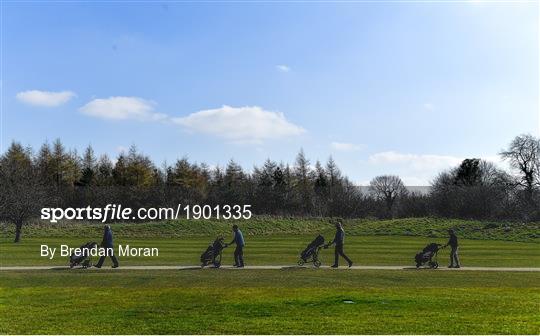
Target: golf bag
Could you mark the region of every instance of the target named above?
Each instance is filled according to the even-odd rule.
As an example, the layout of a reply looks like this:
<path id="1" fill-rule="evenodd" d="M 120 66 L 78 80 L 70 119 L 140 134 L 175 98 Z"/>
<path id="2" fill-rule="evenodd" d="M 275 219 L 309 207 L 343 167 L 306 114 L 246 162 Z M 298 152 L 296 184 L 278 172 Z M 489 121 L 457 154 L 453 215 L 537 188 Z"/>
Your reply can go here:
<path id="1" fill-rule="evenodd" d="M 92 266 L 91 261 L 90 254 L 89 250 L 99 245 L 95 242 L 88 242 L 80 247 L 80 253 L 75 253 L 75 252 L 70 255 L 70 268 L 80 265 L 84 268 L 88 268 L 88 267 Z"/>
<path id="2" fill-rule="evenodd" d="M 417 268 L 427 263 L 430 268 L 436 269 L 439 265 L 437 261 L 437 255 L 438 251 L 442 248 L 442 245 L 435 243 L 430 243 L 420 252 L 415 255 L 415 260 Z"/>
<path id="3" fill-rule="evenodd" d="M 322 264 L 318 257 L 320 249 L 323 247 L 325 240 L 323 236 L 319 234 L 300 254 L 300 259 L 298 262 L 298 266 L 303 266 L 305 263 L 312 262 L 315 267 L 318 267 Z"/>
<path id="4" fill-rule="evenodd" d="M 224 239 L 221 236 L 215 239 L 201 255 L 200 259 L 201 263 L 201 267 L 205 267 L 211 263 L 217 268 L 221 267 L 221 262 L 222 252 L 225 247 Z"/>

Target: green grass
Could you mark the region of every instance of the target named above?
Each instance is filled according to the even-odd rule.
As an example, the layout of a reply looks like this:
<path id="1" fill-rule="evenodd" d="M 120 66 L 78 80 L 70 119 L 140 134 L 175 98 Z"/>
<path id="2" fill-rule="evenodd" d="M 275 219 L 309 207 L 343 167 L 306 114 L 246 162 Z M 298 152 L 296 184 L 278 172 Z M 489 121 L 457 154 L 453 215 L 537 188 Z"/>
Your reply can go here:
<path id="1" fill-rule="evenodd" d="M 312 269 L 256 270 L 207 269 L 203 270 L 120 270 L 93 270 L 1 271 L 0 276 L 0 334 L 319 334 L 540 334 L 540 273 L 417 270 L 379 271 Z M 540 224 L 498 223 L 422 218 L 383 221 L 357 220 L 346 222 L 346 253 L 359 265 L 413 265 L 413 255 L 429 242 L 446 243 L 446 229 L 455 228 L 460 238 L 460 258 L 464 266 L 540 267 Z M 120 257 L 120 265 L 197 265 L 201 253 L 215 236 L 222 234 L 230 238 L 230 221 L 169 221 L 160 223 L 114 224 L 115 243 L 143 247 L 159 247 L 160 257 Z M 245 259 L 248 265 L 295 265 L 301 250 L 320 232 L 330 239 L 334 230 L 327 220 L 257 218 L 239 223 L 246 237 Z M 78 246 L 88 241 L 100 241 L 103 225 L 83 223 L 45 224 L 35 223 L 24 228 L 22 243 L 12 244 L 13 226 L 3 226 L 0 238 L 0 265 L 67 265 L 67 257 L 50 260 L 39 256 L 40 244 Z M 323 264 L 332 263 L 333 250 L 322 250 Z M 224 251 L 224 264 L 232 263 L 232 247 Z M 445 266 L 448 250 L 442 252 L 438 260 Z"/>
<path id="2" fill-rule="evenodd" d="M 538 273 L 403 271 L 305 270 L 196 270 L 155 272 L 110 270 L 82 271 L 3 272 L 0 281 L 0 333 L 35 334 L 188 334 L 193 333 L 216 334 L 222 333 L 337 334 L 409 333 L 429 334 L 540 334 L 540 301 Z"/>
<path id="3" fill-rule="evenodd" d="M 440 238 L 387 236 L 347 236 L 345 252 L 359 265 L 413 265 L 413 256 L 430 241 L 445 243 L 445 239 Z M 460 258 L 463 265 L 472 266 L 540 267 L 540 245 L 536 243 L 478 240 L 461 240 Z M 195 265 L 199 263 L 199 257 L 212 238 L 194 237 L 171 239 L 144 239 L 124 238 L 117 234 L 116 243 L 138 247 L 159 247 L 159 257 L 126 257 L 120 258 L 121 265 Z M 304 235 L 286 236 L 271 235 L 262 236 L 246 237 L 245 260 L 248 265 L 294 265 L 298 260 L 298 253 L 313 239 L 313 235 Z M 27 238 L 17 245 L 5 239 L 0 240 L 1 266 L 18 265 L 67 265 L 68 258 L 57 256 L 51 260 L 40 256 L 40 245 L 45 244 L 59 248 L 59 244 L 66 244 L 76 248 L 88 240 L 100 240 L 96 233 L 93 237 L 84 238 Z M 321 258 L 324 264 L 329 265 L 333 262 L 333 249 L 321 250 Z M 234 246 L 224 250 L 224 264 L 232 264 Z M 443 250 L 438 258 L 443 266 L 447 263 L 449 250 Z"/>

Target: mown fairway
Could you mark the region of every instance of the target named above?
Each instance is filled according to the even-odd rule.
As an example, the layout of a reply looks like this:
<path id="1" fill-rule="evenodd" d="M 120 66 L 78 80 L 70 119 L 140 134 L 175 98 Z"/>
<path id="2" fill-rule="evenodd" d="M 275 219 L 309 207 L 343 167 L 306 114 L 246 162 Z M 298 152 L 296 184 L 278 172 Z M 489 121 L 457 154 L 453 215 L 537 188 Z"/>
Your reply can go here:
<path id="1" fill-rule="evenodd" d="M 429 242 L 433 241 L 445 244 L 446 240 L 433 238 L 389 236 L 347 236 L 345 252 L 359 265 L 414 265 L 413 256 Z M 469 266 L 532 267 L 540 267 L 540 245 L 536 243 L 513 242 L 482 240 L 461 240 L 460 257 L 463 264 Z M 129 257 L 119 258 L 121 265 L 199 265 L 200 254 L 205 250 L 212 238 L 188 237 L 181 239 L 153 239 L 117 238 L 116 243 L 138 247 L 159 247 L 159 257 Z M 299 253 L 315 237 L 311 235 L 282 236 L 270 235 L 268 236 L 246 237 L 245 260 L 247 265 L 296 265 Z M 4 256 L 1 261 L 2 266 L 16 265 L 53 266 L 68 265 L 68 258 L 56 256 L 53 260 L 40 256 L 40 244 L 46 244 L 59 249 L 60 244 L 67 244 L 73 247 L 78 247 L 87 240 L 68 238 L 28 238 L 17 245 L 5 240 L 0 241 L 0 254 Z M 333 249 L 321 250 L 321 259 L 326 266 L 333 262 Z M 230 247 L 224 250 L 223 260 L 224 264 L 232 264 L 234 247 Z M 440 251 L 439 261 L 441 265 L 447 265 L 449 249 Z"/>
<path id="2" fill-rule="evenodd" d="M 381 221 L 375 220 L 345 220 L 345 229 L 347 234 L 345 251 L 359 265 L 413 265 L 413 256 L 429 242 L 447 243 L 447 228 L 454 228 L 460 238 L 460 259 L 466 266 L 540 267 L 540 224 L 503 223 L 423 218 L 413 218 Z M 231 221 L 170 221 L 134 224 L 114 224 L 115 243 L 140 247 L 159 247 L 159 257 L 120 258 L 123 265 L 198 265 L 200 255 L 217 235 L 223 235 L 228 243 L 231 236 Z M 246 238 L 245 260 L 248 265 L 294 265 L 298 260 L 298 253 L 320 232 L 328 239 L 333 239 L 334 229 L 327 219 L 282 219 L 259 217 L 251 220 L 238 222 Z M 0 239 L 0 262 L 4 265 L 67 265 L 67 257 L 57 257 L 52 260 L 40 257 L 40 245 L 45 244 L 58 248 L 62 244 L 78 247 L 89 241 L 101 242 L 102 225 L 94 223 L 39 223 L 24 227 L 22 241 L 17 244 L 10 243 L 13 236 L 13 225 L 4 225 Z M 324 264 L 332 264 L 333 250 L 322 250 L 321 258 Z M 224 251 L 224 264 L 232 262 L 233 246 Z M 449 250 L 442 250 L 439 259 L 442 265 L 447 263 Z"/>
<path id="3" fill-rule="evenodd" d="M 341 334 L 409 333 L 429 334 L 540 334 L 540 272 L 495 272 L 423 270 L 332 270 L 328 269 L 238 270 L 231 269 L 177 270 L 112 270 L 108 268 L 98 270 L 0 271 L 0 333 L 63 334 L 215 334 L 219 333 L 238 334 Z M 413 219 L 400 221 L 360 221 L 346 223 L 346 251 L 357 265 L 413 265 L 413 255 L 430 241 L 445 243 L 445 229 L 457 226 L 459 235 L 475 239 L 460 239 L 461 262 L 467 266 L 540 267 L 540 250 L 538 240 L 538 224 L 528 226 L 491 223 Z M 196 223 L 165 223 L 114 225 L 115 243 L 144 247 L 159 247 L 160 257 L 120 258 L 121 265 L 197 265 L 201 253 L 216 235 L 224 233 L 228 239 L 231 223 L 216 222 Z M 274 220 L 263 219 L 240 223 L 246 236 L 246 264 L 251 265 L 295 265 L 298 259 L 298 253 L 320 232 L 331 239 L 333 229 L 323 220 Z M 7 227 L 0 241 L 0 261 L 2 266 L 47 265 L 67 265 L 67 257 L 50 260 L 39 256 L 39 246 L 67 244 L 75 248 L 88 241 L 100 241 L 101 225 L 29 226 L 21 244 L 11 244 L 11 231 Z M 330 265 L 334 253 L 331 249 L 322 251 L 323 264 Z M 233 247 L 224 250 L 224 264 L 231 264 Z M 447 265 L 448 250 L 443 250 L 439 258 L 441 265 Z"/>
<path id="4" fill-rule="evenodd" d="M 326 334 L 351 333 L 427 333 L 431 334 L 486 333 L 538 334 L 540 330 L 540 302 L 539 273 L 403 271 L 303 270 L 197 270 L 175 271 L 69 271 L 3 272 L 0 281 L 0 333 L 122 334 L 249 333 L 307 333 Z"/>

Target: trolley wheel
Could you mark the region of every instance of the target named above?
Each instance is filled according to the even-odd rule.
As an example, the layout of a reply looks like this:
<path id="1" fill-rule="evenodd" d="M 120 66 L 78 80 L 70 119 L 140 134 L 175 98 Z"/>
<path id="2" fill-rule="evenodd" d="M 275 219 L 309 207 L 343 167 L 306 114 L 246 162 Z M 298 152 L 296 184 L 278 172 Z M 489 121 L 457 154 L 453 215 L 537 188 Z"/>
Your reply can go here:
<path id="1" fill-rule="evenodd" d="M 317 260 L 313 262 L 314 266 L 317 268 L 319 268 L 321 265 L 321 261 Z"/>
<path id="2" fill-rule="evenodd" d="M 438 262 L 434 262 L 434 264 L 433 268 L 436 269 L 440 266 L 439 265 Z"/>
<path id="3" fill-rule="evenodd" d="M 214 264 L 215 269 L 216 268 L 220 268 L 221 264 L 221 262 L 220 261 L 216 261 Z"/>
<path id="4" fill-rule="evenodd" d="M 300 259 L 298 262 L 298 264 L 299 266 L 303 266 L 305 264 L 304 260 Z"/>

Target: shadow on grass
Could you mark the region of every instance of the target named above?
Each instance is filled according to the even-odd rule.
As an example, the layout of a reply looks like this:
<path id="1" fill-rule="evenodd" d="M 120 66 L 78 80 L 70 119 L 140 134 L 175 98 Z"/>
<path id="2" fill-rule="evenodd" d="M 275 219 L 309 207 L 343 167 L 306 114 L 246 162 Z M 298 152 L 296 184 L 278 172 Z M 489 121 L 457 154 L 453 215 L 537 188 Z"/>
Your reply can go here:
<path id="1" fill-rule="evenodd" d="M 187 267 L 179 268 L 178 271 L 188 271 L 195 270 L 212 269 L 220 269 L 215 267 L 210 267 L 204 268 L 199 266 L 195 266 L 193 267 Z"/>

